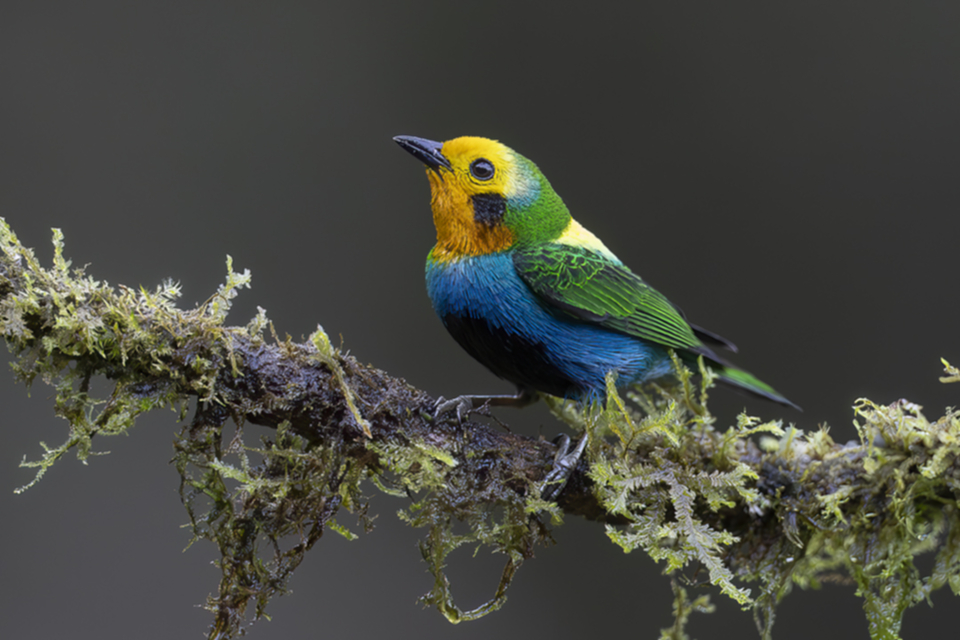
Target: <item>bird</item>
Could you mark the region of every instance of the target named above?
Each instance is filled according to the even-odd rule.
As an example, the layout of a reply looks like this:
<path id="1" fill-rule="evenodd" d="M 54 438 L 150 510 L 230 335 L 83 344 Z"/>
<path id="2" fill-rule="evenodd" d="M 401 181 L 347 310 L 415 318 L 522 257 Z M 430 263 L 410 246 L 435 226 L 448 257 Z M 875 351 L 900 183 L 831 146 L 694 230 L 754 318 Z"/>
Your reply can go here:
<path id="1" fill-rule="evenodd" d="M 695 371 L 698 358 L 726 385 L 785 406 L 800 408 L 766 383 L 728 361 L 718 350 L 737 352 L 734 343 L 687 321 L 684 312 L 625 265 L 603 242 L 573 218 L 569 210 L 537 165 L 516 151 L 493 139 L 466 136 L 442 142 L 411 136 L 395 136 L 394 141 L 425 165 L 431 191 L 431 209 L 438 239 L 426 258 L 426 287 L 435 312 L 455 341 L 470 355 L 497 376 L 517 385 L 516 395 L 465 395 L 438 406 L 438 413 L 456 408 L 458 416 L 486 405 L 523 406 L 546 394 L 588 405 L 606 399 L 608 374 L 613 374 L 618 389 L 675 376 L 671 350 Z"/>

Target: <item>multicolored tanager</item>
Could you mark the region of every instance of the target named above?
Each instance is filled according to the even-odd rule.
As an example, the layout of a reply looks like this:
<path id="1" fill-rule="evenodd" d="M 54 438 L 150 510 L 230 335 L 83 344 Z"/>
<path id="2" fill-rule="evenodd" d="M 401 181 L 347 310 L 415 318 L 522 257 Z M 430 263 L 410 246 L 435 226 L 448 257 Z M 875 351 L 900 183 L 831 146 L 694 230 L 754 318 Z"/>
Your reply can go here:
<path id="1" fill-rule="evenodd" d="M 587 403 L 605 398 L 607 372 L 614 372 L 617 388 L 670 376 L 675 372 L 668 350 L 673 349 L 682 361 L 695 366 L 700 355 L 723 383 L 785 405 L 797 407 L 770 386 L 727 361 L 717 350 L 737 351 L 732 342 L 688 322 L 680 309 L 629 269 L 599 239 L 573 219 L 566 206 L 534 163 L 497 141 L 476 137 L 461 137 L 442 143 L 410 136 L 398 136 L 393 140 L 427 166 L 437 242 L 426 259 L 426 284 L 435 311 L 455 340 L 472 356 L 498 376 L 518 385 L 517 396 L 463 396 L 457 409 L 479 407 L 482 403 L 522 405 L 537 397 L 533 391 Z"/>

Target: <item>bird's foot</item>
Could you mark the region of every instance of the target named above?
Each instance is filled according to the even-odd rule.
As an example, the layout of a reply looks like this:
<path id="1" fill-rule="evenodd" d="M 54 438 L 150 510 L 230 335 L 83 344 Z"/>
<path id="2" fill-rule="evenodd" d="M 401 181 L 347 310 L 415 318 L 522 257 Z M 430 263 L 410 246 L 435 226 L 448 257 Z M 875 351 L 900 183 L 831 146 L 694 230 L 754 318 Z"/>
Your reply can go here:
<path id="1" fill-rule="evenodd" d="M 549 502 L 556 499 L 562 491 L 580 460 L 587 444 L 587 434 L 583 432 L 575 448 L 571 452 L 570 445 L 570 437 L 561 434 L 552 468 L 545 477 L 540 487 L 541 497 Z"/>
<path id="2" fill-rule="evenodd" d="M 502 395 L 492 396 L 470 395 L 464 395 L 448 400 L 441 397 L 435 405 L 434 417 L 437 418 L 445 413 L 456 411 L 457 420 L 462 423 L 465 418 L 482 408 L 493 406 L 507 406 L 520 408 L 535 402 L 538 396 L 535 391 L 524 389 L 519 389 L 516 395 Z M 489 415 L 488 411 L 483 415 Z"/>
<path id="3" fill-rule="evenodd" d="M 462 395 L 452 399 L 448 400 L 442 397 L 438 399 L 434 409 L 434 417 L 438 418 L 443 414 L 455 411 L 458 423 L 462 423 L 464 419 L 470 415 L 477 407 L 475 401 L 479 396 Z"/>

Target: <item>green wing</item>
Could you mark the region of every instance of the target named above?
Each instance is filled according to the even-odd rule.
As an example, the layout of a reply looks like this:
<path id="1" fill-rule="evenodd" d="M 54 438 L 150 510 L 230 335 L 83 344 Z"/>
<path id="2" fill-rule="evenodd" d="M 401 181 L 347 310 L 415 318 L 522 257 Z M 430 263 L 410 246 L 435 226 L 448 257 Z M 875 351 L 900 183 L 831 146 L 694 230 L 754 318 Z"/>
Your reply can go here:
<path id="1" fill-rule="evenodd" d="M 688 360 L 698 355 L 704 355 L 722 382 L 776 402 L 799 409 L 799 407 L 751 374 L 730 364 L 716 354 L 711 347 L 722 347 L 736 352 L 736 346 L 722 337 L 687 322 L 682 312 L 662 295 L 620 263 L 588 249 L 554 243 L 540 246 L 515 250 L 513 254 L 514 265 L 519 276 L 540 299 L 561 312 L 586 322 L 592 322 L 609 329 L 679 350 L 681 356 Z"/>
<path id="2" fill-rule="evenodd" d="M 672 348 L 690 350 L 712 356 L 711 350 L 705 347 L 679 309 L 625 266 L 589 249 L 554 243 L 516 250 L 513 255 L 514 264 L 521 279 L 543 300 L 558 309 L 582 320 L 595 323 L 606 328 Z"/>

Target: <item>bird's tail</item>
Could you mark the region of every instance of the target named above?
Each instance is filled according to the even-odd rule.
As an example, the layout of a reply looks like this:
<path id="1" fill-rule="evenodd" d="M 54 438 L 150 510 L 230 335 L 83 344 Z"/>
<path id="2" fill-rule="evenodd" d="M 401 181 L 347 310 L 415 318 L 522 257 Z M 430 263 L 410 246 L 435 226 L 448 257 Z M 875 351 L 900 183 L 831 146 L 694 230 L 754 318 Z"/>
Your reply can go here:
<path id="1" fill-rule="evenodd" d="M 719 381 L 725 384 L 745 391 L 749 393 L 802 411 L 800 407 L 783 396 L 770 386 L 744 370 L 728 365 L 714 366 Z"/>

